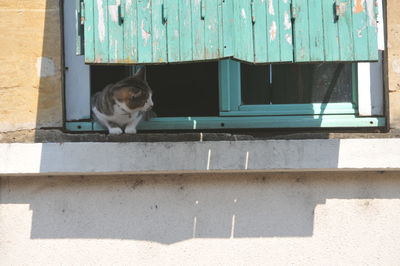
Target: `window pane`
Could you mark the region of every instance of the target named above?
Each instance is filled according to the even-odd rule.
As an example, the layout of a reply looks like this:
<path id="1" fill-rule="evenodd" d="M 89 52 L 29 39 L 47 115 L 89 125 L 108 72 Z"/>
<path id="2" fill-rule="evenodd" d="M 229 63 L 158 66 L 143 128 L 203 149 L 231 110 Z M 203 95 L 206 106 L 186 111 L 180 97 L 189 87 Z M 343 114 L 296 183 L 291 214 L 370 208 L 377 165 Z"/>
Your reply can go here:
<path id="1" fill-rule="evenodd" d="M 241 78 L 242 100 L 244 104 L 292 104 L 315 103 L 327 103 L 352 102 L 352 73 L 353 69 L 351 63 L 322 63 L 320 64 L 289 64 L 260 66 L 256 66 L 241 64 Z"/>

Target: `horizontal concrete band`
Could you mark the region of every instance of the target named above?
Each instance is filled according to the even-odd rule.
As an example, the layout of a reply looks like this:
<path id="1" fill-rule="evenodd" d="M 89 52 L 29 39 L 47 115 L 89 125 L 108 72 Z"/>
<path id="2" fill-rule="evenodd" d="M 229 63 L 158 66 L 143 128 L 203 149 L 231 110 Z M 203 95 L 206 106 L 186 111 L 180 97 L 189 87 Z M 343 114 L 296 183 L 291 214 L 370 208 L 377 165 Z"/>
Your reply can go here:
<path id="1" fill-rule="evenodd" d="M 10 175 L 49 174 L 53 175 L 70 174 L 94 174 L 109 173 L 118 174 L 141 173 L 193 172 L 218 171 L 320 171 L 341 170 L 400 170 L 400 139 L 327 139 L 325 140 L 289 140 L 194 142 L 122 143 L 40 143 L 24 144 L 20 143 L 0 144 L 0 175 Z"/>

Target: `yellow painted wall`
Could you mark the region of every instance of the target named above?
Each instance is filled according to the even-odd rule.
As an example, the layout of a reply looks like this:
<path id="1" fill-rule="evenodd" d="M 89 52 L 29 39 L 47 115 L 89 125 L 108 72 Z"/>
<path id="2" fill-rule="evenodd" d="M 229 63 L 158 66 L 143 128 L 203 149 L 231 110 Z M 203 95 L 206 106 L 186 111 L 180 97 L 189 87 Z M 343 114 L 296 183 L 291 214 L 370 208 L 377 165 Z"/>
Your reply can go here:
<path id="1" fill-rule="evenodd" d="M 40 0 L 20 1 L 0 0 L 0 60 L 1 64 L 0 71 L 0 131 L 8 131 L 46 127 L 62 127 L 62 97 L 61 66 L 61 47 L 59 2 L 55 0 Z"/>
<path id="2" fill-rule="evenodd" d="M 388 79 L 389 83 L 389 100 L 390 114 L 391 128 L 400 129 L 400 18 L 399 14 L 400 10 L 400 1 L 396 0 L 388 0 L 388 5 L 387 9 L 388 15 L 388 38 L 388 67 L 389 75 Z"/>
<path id="3" fill-rule="evenodd" d="M 32 0 L 28 1 L 18 0 L 0 0 L 0 60 L 1 64 L 0 71 L 0 132 L 47 127 L 62 127 L 62 91 L 61 68 L 61 41 L 59 0 Z M 400 2 L 396 0 L 388 0 L 388 38 L 389 94 L 391 127 L 400 129 L 400 17 L 397 12 L 400 8 Z"/>

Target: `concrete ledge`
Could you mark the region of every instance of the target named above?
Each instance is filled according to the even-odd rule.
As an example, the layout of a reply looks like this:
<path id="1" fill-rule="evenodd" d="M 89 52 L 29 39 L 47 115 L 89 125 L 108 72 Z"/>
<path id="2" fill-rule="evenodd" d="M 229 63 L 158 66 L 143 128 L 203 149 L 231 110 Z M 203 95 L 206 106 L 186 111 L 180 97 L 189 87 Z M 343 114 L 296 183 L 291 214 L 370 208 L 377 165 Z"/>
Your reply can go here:
<path id="1" fill-rule="evenodd" d="M 275 140 L 253 141 L 186 142 L 130 143 L 36 143 L 28 144 L 20 143 L 0 144 L 0 175 L 54 175 L 77 174 L 120 174 L 186 172 L 229 171 L 317 171 L 350 170 L 400 170 L 400 139 L 337 139 L 315 140 Z"/>

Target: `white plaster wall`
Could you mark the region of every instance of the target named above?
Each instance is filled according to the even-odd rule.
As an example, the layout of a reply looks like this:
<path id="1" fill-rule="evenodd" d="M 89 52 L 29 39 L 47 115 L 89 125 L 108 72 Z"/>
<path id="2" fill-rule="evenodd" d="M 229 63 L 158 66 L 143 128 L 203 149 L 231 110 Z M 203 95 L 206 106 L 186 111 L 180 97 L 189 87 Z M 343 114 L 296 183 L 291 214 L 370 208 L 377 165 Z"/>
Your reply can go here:
<path id="1" fill-rule="evenodd" d="M 381 172 L 333 173 L 321 173 L 283 173 L 240 175 L 197 175 L 153 176 L 41 177 L 2 177 L 0 185 L 0 265 L 400 265 L 400 172 Z"/>

